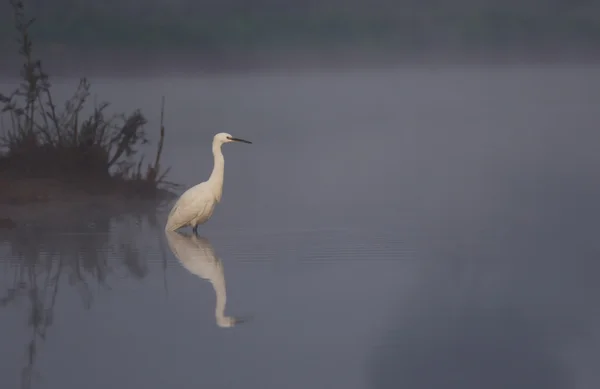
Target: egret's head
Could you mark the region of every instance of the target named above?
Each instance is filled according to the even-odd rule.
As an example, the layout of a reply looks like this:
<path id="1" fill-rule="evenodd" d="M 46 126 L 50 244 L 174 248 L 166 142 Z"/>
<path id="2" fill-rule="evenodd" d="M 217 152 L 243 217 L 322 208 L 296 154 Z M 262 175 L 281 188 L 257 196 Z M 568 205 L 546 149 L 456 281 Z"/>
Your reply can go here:
<path id="1" fill-rule="evenodd" d="M 232 142 L 241 142 L 251 144 L 252 142 L 238 138 L 236 138 L 231 135 L 227 133 L 219 133 L 214 136 L 214 142 L 217 143 L 222 144 Z"/>

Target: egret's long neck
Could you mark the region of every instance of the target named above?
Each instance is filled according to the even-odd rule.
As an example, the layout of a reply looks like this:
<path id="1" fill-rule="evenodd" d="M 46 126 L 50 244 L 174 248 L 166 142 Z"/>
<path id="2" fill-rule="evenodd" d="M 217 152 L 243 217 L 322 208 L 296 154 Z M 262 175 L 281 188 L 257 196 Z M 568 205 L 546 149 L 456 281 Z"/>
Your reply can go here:
<path id="1" fill-rule="evenodd" d="M 222 195 L 224 175 L 224 158 L 221 149 L 221 143 L 213 142 L 212 150 L 214 158 L 214 165 L 213 170 L 210 176 L 208 181 L 217 201 L 220 202 Z"/>

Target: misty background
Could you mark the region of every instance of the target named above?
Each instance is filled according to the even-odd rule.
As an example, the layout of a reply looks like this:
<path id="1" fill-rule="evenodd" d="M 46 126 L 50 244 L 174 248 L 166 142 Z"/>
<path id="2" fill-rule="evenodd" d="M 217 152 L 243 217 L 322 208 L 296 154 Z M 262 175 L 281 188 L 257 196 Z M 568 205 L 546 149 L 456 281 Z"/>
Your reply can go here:
<path id="1" fill-rule="evenodd" d="M 38 17 L 33 29 L 34 54 L 52 77 L 52 95 L 60 105 L 74 93 L 79 76 L 89 76 L 93 85 L 86 109 L 107 100 L 111 111 L 130 112 L 139 108 L 148 119 L 147 156 L 154 156 L 161 119 L 161 96 L 166 98 L 163 166 L 172 168 L 166 178 L 187 188 L 208 178 L 213 165 L 210 142 L 215 133 L 225 131 L 254 143 L 224 146 L 226 165 L 223 201 L 201 231 L 222 261 L 227 288 L 227 314 L 252 315 L 251 322 L 226 330 L 215 325 L 215 293 L 209 282 L 187 271 L 170 251 L 162 235 L 168 210 L 138 204 L 139 212 L 129 211 L 128 204 L 106 207 L 94 204 L 63 208 L 39 204 L 44 218 L 25 205 L 15 231 L 0 231 L 0 296 L 18 296 L 0 309 L 0 388 L 14 388 L 31 378 L 36 389 L 131 387 L 294 388 L 599 389 L 597 366 L 600 355 L 600 240 L 600 152 L 600 68 L 592 62 L 600 46 L 600 5 L 591 1 L 304 1 L 72 1 L 28 0 L 26 14 Z M 0 0 L 0 93 L 17 88 L 20 65 L 8 0 Z M 313 65 L 330 65 L 336 72 L 294 70 Z M 50 317 L 43 338 L 36 333 L 40 317 Z M 56 303 L 42 305 L 36 296 L 56 296 Z M 478 62 L 516 62 L 515 66 L 487 66 Z M 264 72 L 239 72 L 256 66 L 267 68 Z M 33 277 L 19 276 L 26 264 Z M 383 68 L 387 61 L 409 65 Z M 202 73 L 233 69 L 230 74 Z"/>
<path id="2" fill-rule="evenodd" d="M 266 0 L 248 2 L 239 0 L 152 0 L 146 1 L 30 0 L 26 2 L 27 13 L 38 18 L 32 30 L 36 48 L 50 54 L 50 65 L 62 59 L 53 56 L 69 57 L 59 68 L 75 61 L 111 64 L 138 60 L 170 62 L 202 61 L 206 65 L 242 67 L 255 62 L 286 62 L 296 65 L 315 57 L 340 62 L 383 61 L 392 59 L 406 61 L 423 57 L 438 60 L 464 60 L 468 58 L 492 58 L 497 61 L 513 58 L 548 60 L 596 57 L 600 44 L 600 2 L 591 0 L 524 0 L 466 0 L 451 2 L 432 0 L 347 0 L 311 0 L 299 2 Z M 0 3 L 0 44 L 6 49 L 11 47 L 15 35 L 8 0 Z M 8 58 L 3 58 L 2 64 L 7 65 Z"/>

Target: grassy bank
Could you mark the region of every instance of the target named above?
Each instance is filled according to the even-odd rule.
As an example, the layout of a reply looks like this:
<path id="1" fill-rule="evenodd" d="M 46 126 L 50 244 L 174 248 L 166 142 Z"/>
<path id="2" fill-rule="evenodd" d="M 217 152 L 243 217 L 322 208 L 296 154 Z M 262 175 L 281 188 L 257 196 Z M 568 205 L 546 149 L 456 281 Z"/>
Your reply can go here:
<path id="1" fill-rule="evenodd" d="M 92 110 L 88 109 L 91 85 L 85 77 L 80 80 L 71 98 L 64 102 L 57 102 L 53 96 L 50 77 L 44 70 L 41 61 L 34 56 L 30 30 L 34 21 L 25 15 L 23 0 L 11 0 L 19 53 L 22 63 L 20 74 L 21 82 L 16 90 L 0 94 L 0 203 L 25 204 L 35 201 L 61 200 L 72 201 L 91 195 L 105 195 L 159 200 L 174 196 L 170 189 L 176 185 L 164 180 L 169 169 L 163 170 L 160 161 L 165 132 L 162 121 L 165 100 L 161 114 L 160 138 L 155 157 L 147 164 L 139 149 L 148 142 L 145 131 L 146 119 L 140 110 L 129 113 L 108 114 L 109 102 L 95 103 Z"/>

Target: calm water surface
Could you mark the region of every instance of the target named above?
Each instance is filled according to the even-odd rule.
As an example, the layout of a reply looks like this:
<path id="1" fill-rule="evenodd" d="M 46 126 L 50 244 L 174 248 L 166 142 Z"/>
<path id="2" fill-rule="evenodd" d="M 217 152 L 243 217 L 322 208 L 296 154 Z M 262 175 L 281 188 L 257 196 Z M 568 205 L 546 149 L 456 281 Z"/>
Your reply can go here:
<path id="1" fill-rule="evenodd" d="M 330 73 L 232 75 L 201 78 L 123 79 L 93 79 L 94 92 L 122 110 L 142 109 L 150 120 L 148 131 L 156 130 L 161 95 L 167 95 L 167 136 L 163 163 L 172 167 L 171 179 L 187 187 L 208 177 L 212 166 L 211 135 L 222 130 L 253 141 L 254 145 L 225 144 L 226 171 L 223 201 L 197 239 L 185 231 L 167 236 L 162 230 L 168 209 L 153 210 L 141 204 L 135 213 L 117 215 L 99 206 L 53 212 L 43 220 L 34 219 L 15 231 L 0 233 L 0 345 L 0 388 L 69 388 L 298 388 L 593 389 L 600 387 L 597 363 L 600 358 L 600 109 L 600 71 L 592 68 L 439 69 Z M 58 94 L 67 95 L 75 80 L 57 80 Z"/>

